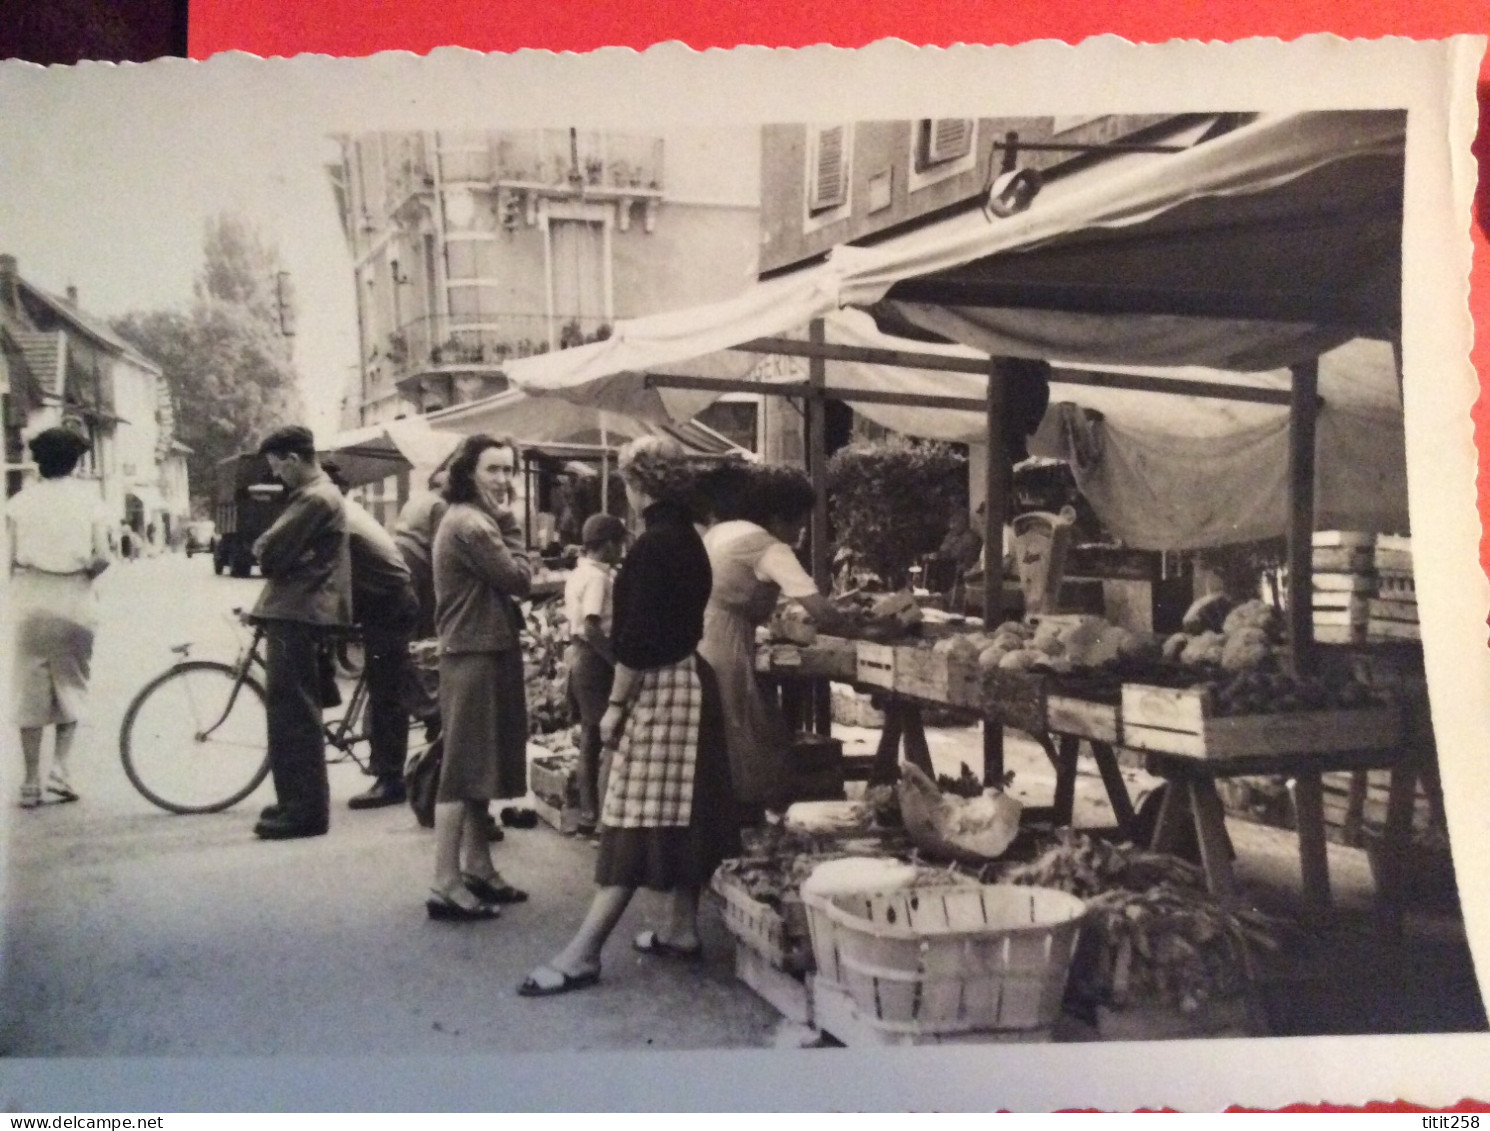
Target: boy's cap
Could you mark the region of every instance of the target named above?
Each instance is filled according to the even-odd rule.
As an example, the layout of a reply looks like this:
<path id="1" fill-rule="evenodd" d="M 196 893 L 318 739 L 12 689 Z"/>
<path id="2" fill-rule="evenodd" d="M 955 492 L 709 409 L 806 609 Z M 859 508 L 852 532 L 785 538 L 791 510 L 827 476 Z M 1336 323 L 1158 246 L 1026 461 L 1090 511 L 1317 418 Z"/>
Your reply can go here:
<path id="1" fill-rule="evenodd" d="M 627 534 L 627 530 L 623 522 L 616 516 L 605 514 L 595 514 L 586 519 L 582 528 L 582 543 L 588 547 L 623 540 Z"/>

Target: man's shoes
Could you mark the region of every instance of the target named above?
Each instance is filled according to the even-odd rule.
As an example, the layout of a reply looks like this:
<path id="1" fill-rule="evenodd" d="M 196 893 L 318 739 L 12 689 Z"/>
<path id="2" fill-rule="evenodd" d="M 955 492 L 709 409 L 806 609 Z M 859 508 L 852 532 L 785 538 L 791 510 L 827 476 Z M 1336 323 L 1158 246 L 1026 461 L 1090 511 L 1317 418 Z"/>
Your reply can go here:
<path id="1" fill-rule="evenodd" d="M 366 810 L 401 804 L 407 800 L 407 793 L 401 778 L 393 776 L 379 776 L 366 791 L 349 799 L 348 808 L 355 810 Z"/>
<path id="2" fill-rule="evenodd" d="M 260 815 L 260 821 L 273 821 L 277 820 L 282 816 L 283 812 L 282 806 L 277 803 L 266 806 L 262 809 Z"/>
<path id="3" fill-rule="evenodd" d="M 328 826 L 324 823 L 313 824 L 289 819 L 282 812 L 278 817 L 261 819 L 254 828 L 254 834 L 259 838 L 265 840 L 285 840 L 319 836 L 327 834 Z"/>

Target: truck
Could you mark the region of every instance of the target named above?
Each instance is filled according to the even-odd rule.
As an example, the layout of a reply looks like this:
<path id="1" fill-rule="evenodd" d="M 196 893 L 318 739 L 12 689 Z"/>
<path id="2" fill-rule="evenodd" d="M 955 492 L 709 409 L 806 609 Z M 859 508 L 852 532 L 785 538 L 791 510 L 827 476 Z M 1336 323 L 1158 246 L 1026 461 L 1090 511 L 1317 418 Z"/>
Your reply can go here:
<path id="1" fill-rule="evenodd" d="M 250 577 L 254 564 L 252 544 L 280 515 L 286 506 L 288 493 L 283 484 L 271 472 L 267 458 L 256 453 L 242 453 L 220 461 L 216 468 L 214 497 L 217 537 L 213 555 L 214 571 L 220 575 L 225 571 L 238 578 Z"/>

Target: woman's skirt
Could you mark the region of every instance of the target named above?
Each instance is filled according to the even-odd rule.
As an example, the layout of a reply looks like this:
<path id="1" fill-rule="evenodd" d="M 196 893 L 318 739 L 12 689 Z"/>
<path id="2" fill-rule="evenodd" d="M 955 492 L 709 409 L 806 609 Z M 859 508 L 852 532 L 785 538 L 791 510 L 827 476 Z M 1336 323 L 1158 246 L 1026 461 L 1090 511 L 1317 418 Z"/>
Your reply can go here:
<path id="1" fill-rule="evenodd" d="M 75 723 L 81 718 L 89 681 L 98 607 L 92 581 L 83 573 L 60 575 L 22 569 L 13 576 L 10 589 L 11 615 L 14 625 L 12 681 L 12 722 L 19 727 L 28 728 Z"/>
<path id="2" fill-rule="evenodd" d="M 690 821 L 687 826 L 620 828 L 602 824 L 595 879 L 598 886 L 641 887 L 664 892 L 677 887 L 704 887 L 721 861 L 739 854 L 740 847 L 718 684 L 708 663 L 696 658 L 702 699 Z"/>
<path id="3" fill-rule="evenodd" d="M 498 652 L 441 655 L 439 673 L 439 694 L 444 743 L 443 761 L 437 796 L 438 803 L 520 798 L 527 793 L 526 752 L 528 725 L 521 650 L 514 648 Z"/>
<path id="4" fill-rule="evenodd" d="M 733 609 L 711 602 L 706 611 L 700 654 L 713 666 L 718 682 L 728 742 L 728 753 L 735 798 L 743 805 L 753 807 L 779 807 L 786 796 L 790 732 L 778 708 L 765 697 L 754 670 L 755 628 L 748 618 Z"/>

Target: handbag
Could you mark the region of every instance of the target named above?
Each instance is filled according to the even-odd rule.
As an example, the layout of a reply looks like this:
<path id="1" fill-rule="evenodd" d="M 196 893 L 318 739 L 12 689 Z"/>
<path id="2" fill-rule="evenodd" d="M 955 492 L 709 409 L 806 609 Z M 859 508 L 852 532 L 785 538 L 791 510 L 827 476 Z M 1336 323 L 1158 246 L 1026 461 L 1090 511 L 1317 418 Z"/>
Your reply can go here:
<path id="1" fill-rule="evenodd" d="M 412 754 L 407 761 L 404 773 L 404 782 L 407 800 L 420 826 L 427 828 L 434 828 L 434 813 L 443 757 L 443 737 L 437 737 L 427 747 Z"/>

